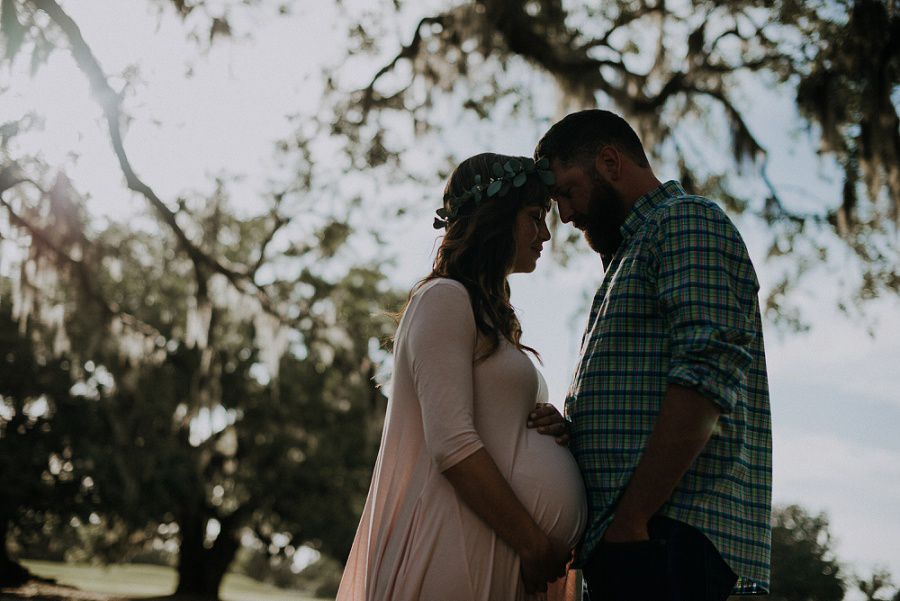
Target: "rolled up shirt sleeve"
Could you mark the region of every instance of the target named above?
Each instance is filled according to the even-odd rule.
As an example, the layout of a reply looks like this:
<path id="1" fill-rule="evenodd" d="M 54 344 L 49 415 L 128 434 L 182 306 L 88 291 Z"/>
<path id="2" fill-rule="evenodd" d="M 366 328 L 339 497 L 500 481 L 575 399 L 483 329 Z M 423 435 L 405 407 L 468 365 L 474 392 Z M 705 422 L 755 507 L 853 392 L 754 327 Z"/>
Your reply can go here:
<path id="1" fill-rule="evenodd" d="M 736 405 L 752 361 L 750 347 L 756 334 L 755 322 L 757 282 L 745 248 L 738 232 L 725 214 L 712 203 L 687 201 L 673 205 L 661 222 L 658 251 L 659 273 L 657 284 L 661 306 L 669 332 L 671 362 L 667 377 L 668 382 L 694 389 L 719 405 L 724 413 L 730 413 Z"/>
<path id="2" fill-rule="evenodd" d="M 442 472 L 452 467 L 482 447 L 483 443 L 474 427 L 474 411 L 473 360 L 477 338 L 476 327 L 468 294 L 462 285 L 454 281 L 442 280 L 423 292 L 410 323 L 408 334 L 411 368 L 423 419 L 425 443 L 437 469 Z"/>

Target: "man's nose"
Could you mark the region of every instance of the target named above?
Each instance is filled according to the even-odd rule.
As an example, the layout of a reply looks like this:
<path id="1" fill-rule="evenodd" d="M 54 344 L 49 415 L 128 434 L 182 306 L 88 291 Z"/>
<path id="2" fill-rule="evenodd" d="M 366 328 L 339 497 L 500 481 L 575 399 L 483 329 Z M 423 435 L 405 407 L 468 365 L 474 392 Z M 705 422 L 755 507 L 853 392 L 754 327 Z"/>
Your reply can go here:
<path id="1" fill-rule="evenodd" d="M 574 213 L 569 205 L 567 201 L 561 200 L 557 200 L 557 207 L 560 219 L 563 223 L 569 223 L 572 218 Z"/>

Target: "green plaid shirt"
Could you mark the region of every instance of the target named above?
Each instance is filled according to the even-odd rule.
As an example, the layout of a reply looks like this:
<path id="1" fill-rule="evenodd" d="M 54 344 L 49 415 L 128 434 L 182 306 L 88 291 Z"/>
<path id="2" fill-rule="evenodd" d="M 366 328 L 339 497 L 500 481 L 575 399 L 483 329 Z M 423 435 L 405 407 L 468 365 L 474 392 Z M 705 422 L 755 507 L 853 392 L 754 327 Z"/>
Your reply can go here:
<path id="1" fill-rule="evenodd" d="M 653 429 L 668 384 L 690 387 L 717 403 L 723 409 L 713 436 L 658 514 L 690 524 L 706 534 L 739 577 L 734 593 L 763 593 L 768 589 L 770 548 L 771 438 L 769 399 L 756 275 L 739 232 L 720 208 L 705 198 L 687 195 L 678 182 L 670 181 L 638 200 L 621 227 L 623 241 L 607 269 L 605 277 L 595 297 L 582 343 L 580 359 L 565 406 L 571 437 L 570 447 L 582 471 L 588 496 L 589 511 L 587 528 L 575 562 L 581 566 L 601 539 Z"/>

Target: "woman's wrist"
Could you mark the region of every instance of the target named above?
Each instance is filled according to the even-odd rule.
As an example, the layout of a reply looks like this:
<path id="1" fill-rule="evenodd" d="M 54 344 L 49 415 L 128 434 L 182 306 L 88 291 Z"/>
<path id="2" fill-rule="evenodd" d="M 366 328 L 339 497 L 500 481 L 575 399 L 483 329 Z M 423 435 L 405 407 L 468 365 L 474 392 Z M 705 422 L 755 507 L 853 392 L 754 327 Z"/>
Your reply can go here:
<path id="1" fill-rule="evenodd" d="M 517 541 L 509 541 L 514 550 L 520 557 L 527 558 L 533 558 L 543 556 L 552 545 L 550 538 L 537 525 L 532 522 L 528 528 L 524 528 L 520 530 L 521 535 Z"/>

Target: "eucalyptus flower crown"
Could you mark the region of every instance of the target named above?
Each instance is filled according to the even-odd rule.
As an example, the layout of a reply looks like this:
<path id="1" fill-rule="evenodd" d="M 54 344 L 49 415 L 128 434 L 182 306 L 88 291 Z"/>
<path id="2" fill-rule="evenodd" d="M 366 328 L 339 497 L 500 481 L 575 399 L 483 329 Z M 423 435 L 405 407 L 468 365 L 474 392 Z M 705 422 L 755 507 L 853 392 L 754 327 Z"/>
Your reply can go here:
<path id="1" fill-rule="evenodd" d="M 525 183 L 529 175 L 536 174 L 546 186 L 551 186 L 555 181 L 554 175 L 549 169 L 549 161 L 545 156 L 535 161 L 529 157 L 522 160 L 511 159 L 501 166 L 500 162 L 494 162 L 491 169 L 491 176 L 484 182 L 481 174 L 476 174 L 474 178 L 474 185 L 460 196 L 445 195 L 443 199 L 443 207 L 436 211 L 437 215 L 433 225 L 434 229 L 444 229 L 448 228 L 452 219 L 456 217 L 460 208 L 470 200 L 474 200 L 476 204 L 481 202 L 484 197 L 505 196 L 511 188 L 519 188 Z"/>

